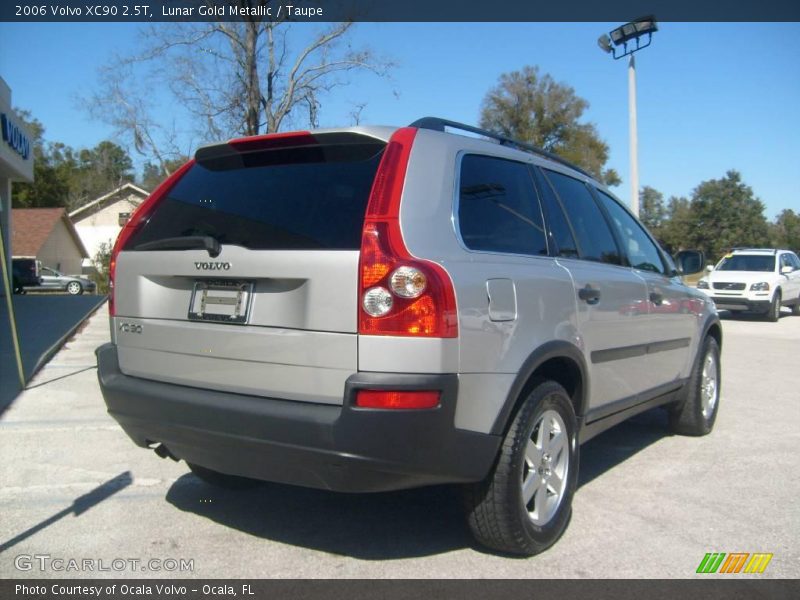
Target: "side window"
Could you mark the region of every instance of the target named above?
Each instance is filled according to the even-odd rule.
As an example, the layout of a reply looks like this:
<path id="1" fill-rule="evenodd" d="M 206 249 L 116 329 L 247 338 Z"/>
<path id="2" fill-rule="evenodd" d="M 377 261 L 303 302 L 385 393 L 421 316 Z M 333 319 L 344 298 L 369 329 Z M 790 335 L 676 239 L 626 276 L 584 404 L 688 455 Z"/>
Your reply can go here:
<path id="1" fill-rule="evenodd" d="M 547 255 L 547 246 L 540 206 L 527 164 L 497 158 L 475 155 L 464 155 L 461 165 L 458 218 L 461 237 L 466 247 L 473 250 L 534 255 Z"/>
<path id="2" fill-rule="evenodd" d="M 580 256 L 584 259 L 614 264 L 621 264 L 620 254 L 613 236 L 603 215 L 591 194 L 583 182 L 560 173 L 545 170 L 545 172 L 560 198 L 576 236 L 580 249 Z"/>
<path id="3" fill-rule="evenodd" d="M 549 237 L 553 242 L 558 256 L 570 258 L 579 258 L 578 248 L 562 207 L 549 182 L 544 179 L 539 169 L 535 167 L 533 171 L 541 192 L 542 200 L 546 213 L 549 229 Z"/>
<path id="4" fill-rule="evenodd" d="M 800 269 L 800 258 L 799 258 L 794 254 L 790 254 L 790 262 L 795 268 L 796 269 Z"/>
<path id="5" fill-rule="evenodd" d="M 664 265 L 660 254 L 656 246 L 642 228 L 640 224 L 615 200 L 600 190 L 596 190 L 602 204 L 608 212 L 618 231 L 631 266 L 636 269 L 664 274 Z"/>

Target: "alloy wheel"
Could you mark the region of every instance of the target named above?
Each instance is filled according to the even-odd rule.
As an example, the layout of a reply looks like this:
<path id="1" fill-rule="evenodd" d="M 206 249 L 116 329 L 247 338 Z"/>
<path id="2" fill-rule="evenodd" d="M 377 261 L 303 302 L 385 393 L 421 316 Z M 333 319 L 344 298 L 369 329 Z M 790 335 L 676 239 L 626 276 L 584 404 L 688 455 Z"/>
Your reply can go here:
<path id="1" fill-rule="evenodd" d="M 718 399 L 718 367 L 717 360 L 714 354 L 710 352 L 705 357 L 702 373 L 700 395 L 701 393 L 701 411 L 704 419 L 708 419 L 713 413 Z"/>
<path id="2" fill-rule="evenodd" d="M 522 496 L 532 522 L 538 526 L 546 525 L 553 517 L 558 509 L 565 494 L 569 471 L 569 435 L 562 417 L 555 410 L 547 410 L 540 417 L 534 427 L 526 448 L 522 479 Z"/>

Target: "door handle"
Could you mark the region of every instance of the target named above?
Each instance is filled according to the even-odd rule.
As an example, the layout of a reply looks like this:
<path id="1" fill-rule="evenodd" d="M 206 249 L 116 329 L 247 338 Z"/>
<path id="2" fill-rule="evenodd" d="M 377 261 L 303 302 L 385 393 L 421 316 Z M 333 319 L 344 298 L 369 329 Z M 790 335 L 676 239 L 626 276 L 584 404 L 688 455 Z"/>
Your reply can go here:
<path id="1" fill-rule="evenodd" d="M 590 305 L 594 305 L 598 303 L 600 299 L 601 295 L 600 290 L 593 288 L 589 285 L 579 290 L 578 294 L 579 298 L 585 302 Z"/>
<path id="2" fill-rule="evenodd" d="M 663 295 L 659 293 L 655 292 L 649 294 L 650 301 L 654 304 L 654 305 L 659 306 L 661 305 L 664 299 Z"/>

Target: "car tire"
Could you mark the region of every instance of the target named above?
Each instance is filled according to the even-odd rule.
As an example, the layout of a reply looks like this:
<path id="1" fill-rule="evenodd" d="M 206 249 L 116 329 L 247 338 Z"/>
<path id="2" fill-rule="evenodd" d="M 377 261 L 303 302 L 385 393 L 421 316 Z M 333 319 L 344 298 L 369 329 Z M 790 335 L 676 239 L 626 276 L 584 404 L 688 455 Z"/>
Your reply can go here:
<path id="1" fill-rule="evenodd" d="M 680 435 L 697 436 L 706 435 L 712 431 L 718 413 L 721 378 L 721 368 L 719 347 L 717 341 L 712 336 L 707 336 L 703 342 L 686 388 L 686 395 L 684 399 L 679 405 L 672 408 L 669 413 L 669 422 L 672 432 Z"/>
<path id="2" fill-rule="evenodd" d="M 777 290 L 773 298 L 769 311 L 766 316 L 767 320 L 771 322 L 776 322 L 780 319 L 781 301 L 782 299 L 780 290 Z"/>
<path id="3" fill-rule="evenodd" d="M 576 418 L 570 397 L 562 386 L 552 381 L 540 381 L 526 397 L 505 436 L 494 468 L 482 482 L 465 487 L 464 494 L 468 522 L 474 536 L 482 545 L 506 553 L 529 556 L 542 552 L 556 542 L 565 530 L 571 515 L 571 503 L 577 482 L 579 455 Z"/>
<path id="4" fill-rule="evenodd" d="M 12 280 L 12 293 L 15 294 L 23 294 L 24 292 L 23 288 L 19 281 L 15 276 Z"/>
<path id="5" fill-rule="evenodd" d="M 83 287 L 80 282 L 74 281 L 70 281 L 66 287 L 66 291 L 71 295 L 81 295 L 83 292 Z"/>
<path id="6" fill-rule="evenodd" d="M 800 316 L 800 298 L 798 298 L 798 300 L 793 304 L 791 308 L 793 317 L 794 316 Z"/>
<path id="7" fill-rule="evenodd" d="M 257 480 L 244 477 L 221 473 L 192 463 L 187 463 L 192 473 L 206 483 L 215 487 L 232 490 L 242 490 L 256 487 L 262 483 Z"/>

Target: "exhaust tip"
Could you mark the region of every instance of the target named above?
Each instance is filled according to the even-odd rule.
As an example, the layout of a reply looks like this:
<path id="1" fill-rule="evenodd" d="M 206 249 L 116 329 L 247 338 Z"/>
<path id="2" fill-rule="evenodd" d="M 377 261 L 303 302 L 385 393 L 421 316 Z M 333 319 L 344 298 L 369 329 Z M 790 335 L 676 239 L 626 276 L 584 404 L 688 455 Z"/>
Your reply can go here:
<path id="1" fill-rule="evenodd" d="M 172 460 L 177 462 L 180 460 L 174 456 L 164 444 L 159 444 L 153 448 L 153 449 L 157 456 L 163 459 L 168 458 L 172 459 Z"/>

